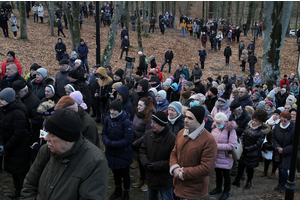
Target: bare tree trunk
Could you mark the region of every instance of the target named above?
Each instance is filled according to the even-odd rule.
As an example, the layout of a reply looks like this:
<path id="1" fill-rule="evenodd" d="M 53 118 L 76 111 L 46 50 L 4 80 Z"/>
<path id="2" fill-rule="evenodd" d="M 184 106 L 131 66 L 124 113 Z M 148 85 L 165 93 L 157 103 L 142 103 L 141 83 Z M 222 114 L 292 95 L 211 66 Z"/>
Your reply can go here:
<path id="1" fill-rule="evenodd" d="M 205 12 L 205 1 L 202 1 L 202 14 L 204 20 Z"/>
<path id="2" fill-rule="evenodd" d="M 222 10 L 221 17 L 225 19 L 225 14 L 227 2 L 225 1 L 223 1 L 222 4 Z"/>
<path id="3" fill-rule="evenodd" d="M 174 24 L 174 28 L 176 28 L 177 27 L 175 22 L 176 20 L 176 13 L 177 1 L 173 1 L 172 10 L 172 14 L 174 18 L 174 22 L 171 22 Z"/>
<path id="4" fill-rule="evenodd" d="M 114 6 L 115 11 L 111 22 L 110 29 L 108 33 L 108 37 L 104 51 L 102 57 L 101 62 L 101 66 L 105 66 L 109 65 L 114 49 L 116 41 L 117 33 L 119 26 L 119 21 L 122 11 L 123 5 L 123 1 L 116 1 Z"/>
<path id="5" fill-rule="evenodd" d="M 214 14 L 216 9 L 215 8 L 214 4 L 216 3 L 212 1 L 210 1 L 209 4 L 209 18 L 214 18 Z"/>
<path id="6" fill-rule="evenodd" d="M 162 12 L 164 15 L 165 11 L 165 6 L 164 1 L 160 2 L 162 3 Z"/>
<path id="7" fill-rule="evenodd" d="M 252 23 L 253 25 L 256 20 L 256 12 L 255 12 L 257 5 L 255 1 L 253 2 L 252 15 Z"/>
<path id="8" fill-rule="evenodd" d="M 135 9 L 134 8 L 134 1 L 130 1 L 130 4 L 131 12 L 129 16 L 131 16 L 131 14 L 133 14 Z"/>
<path id="9" fill-rule="evenodd" d="M 245 5 L 245 1 L 243 1 L 242 10 L 242 12 L 239 23 L 239 26 L 242 27 L 242 23 L 244 23 L 244 11 Z"/>
<path id="10" fill-rule="evenodd" d="M 297 34 L 298 26 L 298 21 L 299 7 L 299 0 L 297 3 L 297 12 L 296 17 L 295 30 L 295 34 Z M 297 36 L 296 38 L 298 39 Z"/>
<path id="11" fill-rule="evenodd" d="M 248 10 L 247 20 L 248 30 L 250 30 L 252 26 L 252 22 L 251 19 L 252 21 L 252 16 L 253 12 L 252 12 L 254 5 L 254 4 L 252 1 L 250 3 L 249 1 Z"/>
<path id="12" fill-rule="evenodd" d="M 49 5 L 47 6 L 48 10 L 50 24 L 51 36 L 55 36 L 54 33 L 54 23 L 55 19 L 54 14 L 54 2 L 52 1 L 47 2 L 45 3 Z"/>
<path id="13" fill-rule="evenodd" d="M 154 12 L 155 20 L 156 24 L 158 21 L 158 6 L 156 5 L 158 5 L 157 1 L 154 1 Z"/>
<path id="14" fill-rule="evenodd" d="M 125 23 L 124 23 L 127 30 L 129 31 L 130 27 L 129 29 L 129 15 L 130 17 L 129 12 L 129 4 L 130 2 L 129 1 L 125 1 L 125 5 L 123 15 L 124 13 L 124 19 Z"/>
<path id="15" fill-rule="evenodd" d="M 21 16 L 20 22 L 21 32 L 20 39 L 26 39 L 26 40 L 28 39 L 27 34 L 27 16 L 25 3 L 24 1 L 20 1 L 20 18 Z"/>
<path id="16" fill-rule="evenodd" d="M 80 42 L 81 37 L 80 26 L 80 19 L 79 21 L 80 13 L 80 5 L 78 1 L 72 1 L 71 6 L 72 4 L 72 10 L 73 26 L 73 33 L 75 45 L 75 49 L 72 49 L 72 51 L 76 51 L 76 47 Z M 73 45 L 72 46 L 73 48 Z"/>
<path id="17" fill-rule="evenodd" d="M 227 9 L 227 20 L 230 25 L 231 23 L 231 10 L 232 2 L 230 1 L 226 4 L 228 4 Z"/>
<path id="18" fill-rule="evenodd" d="M 207 0 L 206 5 L 206 20 L 205 21 L 209 20 L 208 19 L 209 13 L 208 14 L 209 10 L 208 8 L 209 6 L 209 2 Z"/>
<path id="19" fill-rule="evenodd" d="M 143 52 L 142 42 L 141 31 L 140 14 L 139 11 L 138 13 L 139 7 L 139 3 L 137 0 L 136 2 L 137 18 L 137 33 L 138 41 L 139 51 L 142 51 Z"/>
<path id="20" fill-rule="evenodd" d="M 262 17 L 264 9 L 264 3 L 262 0 L 261 5 L 261 7 L 259 19 L 259 23 L 262 22 Z"/>
<path id="21" fill-rule="evenodd" d="M 73 22 L 72 18 L 70 14 L 70 9 L 69 9 L 66 1 L 62 1 L 63 5 L 63 8 L 67 17 L 67 20 L 70 34 L 72 46 L 72 51 L 76 51 L 76 43 L 74 35 L 73 26 Z"/>
<path id="22" fill-rule="evenodd" d="M 236 3 L 236 22 L 235 26 L 239 26 L 238 19 L 239 21 L 239 13 L 240 7 L 240 3 L 238 0 Z"/>
<path id="23" fill-rule="evenodd" d="M 274 84 L 278 84 L 280 77 L 280 69 L 281 53 L 283 42 L 284 42 L 285 32 L 287 28 L 291 13 L 293 2 L 291 1 L 283 1 L 279 2 L 275 1 L 266 1 L 264 6 L 263 17 L 263 37 L 262 42 L 263 46 L 262 55 L 262 68 L 261 66 L 262 71 L 261 76 L 262 74 L 262 82 L 266 84 L 270 87 Z"/>
<path id="24" fill-rule="evenodd" d="M 144 36 L 146 36 L 147 38 L 148 34 L 149 24 L 147 20 L 146 11 L 149 9 L 147 9 L 149 1 L 148 3 L 148 1 L 144 1 L 143 10 L 143 22 Z"/>
<path id="25" fill-rule="evenodd" d="M 220 6 L 221 2 L 219 0 L 217 3 L 217 16 L 216 14 L 217 18 L 217 22 L 219 20 L 220 16 Z"/>

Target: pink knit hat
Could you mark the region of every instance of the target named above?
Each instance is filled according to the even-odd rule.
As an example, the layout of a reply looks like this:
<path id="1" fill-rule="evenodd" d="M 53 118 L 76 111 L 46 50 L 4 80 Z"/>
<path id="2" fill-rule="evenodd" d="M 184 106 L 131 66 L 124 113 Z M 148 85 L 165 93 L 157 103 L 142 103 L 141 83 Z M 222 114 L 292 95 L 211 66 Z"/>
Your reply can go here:
<path id="1" fill-rule="evenodd" d="M 81 92 L 79 91 L 74 91 L 76 92 L 72 92 L 70 95 L 81 107 L 85 110 L 87 109 L 87 105 L 85 104 L 83 100 L 83 96 Z"/>

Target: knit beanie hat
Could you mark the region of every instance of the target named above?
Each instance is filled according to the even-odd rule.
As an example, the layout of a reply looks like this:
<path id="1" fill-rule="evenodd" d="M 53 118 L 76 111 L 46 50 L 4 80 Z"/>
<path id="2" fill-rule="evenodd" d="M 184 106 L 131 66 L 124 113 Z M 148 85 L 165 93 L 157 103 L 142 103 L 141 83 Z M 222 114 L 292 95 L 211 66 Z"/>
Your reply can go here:
<path id="1" fill-rule="evenodd" d="M 213 80 L 212 77 L 208 77 L 207 79 L 211 84 Z"/>
<path id="2" fill-rule="evenodd" d="M 7 88 L 3 89 L 0 93 L 0 99 L 2 99 L 8 102 L 9 103 L 13 102 L 14 100 L 15 102 L 15 91 L 11 88 Z"/>
<path id="3" fill-rule="evenodd" d="M 121 79 L 123 77 L 124 71 L 121 69 L 119 69 L 113 74 L 119 76 Z"/>
<path id="4" fill-rule="evenodd" d="M 260 101 L 257 106 L 256 109 L 256 110 L 259 109 L 265 109 L 265 101 Z"/>
<path id="5" fill-rule="evenodd" d="M 117 110 L 119 112 L 123 111 L 122 110 L 122 101 L 120 99 L 116 99 L 112 101 L 109 108 L 112 109 Z"/>
<path id="6" fill-rule="evenodd" d="M 38 63 L 33 63 L 31 67 L 30 66 L 30 70 L 34 70 L 35 71 L 39 68 L 41 68 L 41 65 L 40 67 Z"/>
<path id="7" fill-rule="evenodd" d="M 76 51 L 72 51 L 71 56 L 71 58 L 77 58 L 77 54 Z"/>
<path id="8" fill-rule="evenodd" d="M 217 88 L 211 87 L 210 90 L 211 93 L 215 95 L 219 94 L 218 93 L 218 92 Z"/>
<path id="9" fill-rule="evenodd" d="M 267 104 L 271 107 L 273 107 L 274 104 L 270 101 L 266 100 L 268 101 L 265 101 L 265 104 Z"/>
<path id="10" fill-rule="evenodd" d="M 172 84 L 171 87 L 174 87 L 174 91 L 177 91 L 178 90 L 178 86 L 176 82 Z"/>
<path id="11" fill-rule="evenodd" d="M 112 87 L 114 87 L 116 89 L 122 85 L 122 82 L 117 82 L 113 84 Z"/>
<path id="12" fill-rule="evenodd" d="M 70 96 L 64 96 L 62 97 L 61 97 L 59 101 L 57 103 L 54 109 L 55 110 L 59 109 L 60 108 L 64 108 L 74 105 L 76 103 L 74 99 Z"/>
<path id="13" fill-rule="evenodd" d="M 199 89 L 200 88 L 196 87 L 191 90 L 192 91 L 196 93 L 196 94 L 200 93 Z"/>
<path id="14" fill-rule="evenodd" d="M 159 111 L 154 114 L 152 114 L 152 118 L 151 119 L 159 125 L 162 126 L 166 126 L 168 123 L 168 118 L 166 114 L 164 113 L 166 112 L 160 111 Z"/>
<path id="15" fill-rule="evenodd" d="M 10 51 L 6 54 L 9 55 L 11 55 L 14 59 L 15 57 L 15 53 L 12 51 Z"/>
<path id="16" fill-rule="evenodd" d="M 81 107 L 85 110 L 87 109 L 87 105 L 85 104 L 83 100 L 83 96 L 81 92 L 79 91 L 74 91 L 76 92 L 72 92 L 70 95 Z"/>
<path id="17" fill-rule="evenodd" d="M 192 112 L 192 113 L 200 124 L 204 123 L 203 122 L 205 111 L 205 109 L 201 106 L 193 106 L 193 107 L 187 110 L 188 111 Z"/>
<path id="18" fill-rule="evenodd" d="M 150 88 L 149 91 L 150 93 L 150 91 L 154 93 L 155 97 L 157 95 L 157 91 L 156 88 Z"/>
<path id="19" fill-rule="evenodd" d="M 81 65 L 82 61 L 78 59 L 77 60 L 76 58 L 75 63 L 79 64 L 79 67 Z"/>
<path id="20" fill-rule="evenodd" d="M 17 93 L 21 90 L 26 87 L 26 82 L 25 82 L 22 80 L 17 80 L 13 82 L 12 87 L 15 92 L 16 93 Z"/>
<path id="21" fill-rule="evenodd" d="M 176 112 L 179 116 L 180 115 L 182 111 L 182 104 L 178 101 L 174 101 L 170 104 L 169 104 L 168 108 L 173 108 Z"/>
<path id="22" fill-rule="evenodd" d="M 273 114 L 276 113 L 279 115 L 280 115 L 281 111 L 278 109 L 276 109 Z"/>
<path id="23" fill-rule="evenodd" d="M 77 141 L 80 137 L 81 124 L 81 120 L 78 114 L 74 111 L 70 109 L 64 108 L 59 108 L 61 109 L 56 109 L 53 115 L 46 121 L 45 128 L 46 130 L 55 135 L 63 140 L 70 142 L 72 142 Z"/>
<path id="24" fill-rule="evenodd" d="M 44 79 L 47 75 L 47 70 L 44 68 L 40 68 L 36 70 L 36 71 L 40 73 L 43 77 Z"/>
<path id="25" fill-rule="evenodd" d="M 62 59 L 61 61 L 60 59 L 59 65 L 68 64 L 69 64 L 69 61 L 66 59 Z"/>
<path id="26" fill-rule="evenodd" d="M 166 99 L 166 92 L 164 90 L 160 90 L 157 94 L 158 94 L 163 98 L 161 99 Z"/>
<path id="27" fill-rule="evenodd" d="M 227 102 L 227 96 L 223 94 L 224 95 L 221 95 L 218 99 L 218 101 L 221 101 L 225 103 Z"/>
<path id="28" fill-rule="evenodd" d="M 254 92 L 253 94 L 258 100 L 260 97 L 260 93 L 258 92 Z"/>
<path id="29" fill-rule="evenodd" d="M 73 70 L 71 70 L 68 74 L 68 76 L 72 78 L 77 80 L 78 78 L 79 80 L 79 74 L 77 70 L 75 69 Z"/>

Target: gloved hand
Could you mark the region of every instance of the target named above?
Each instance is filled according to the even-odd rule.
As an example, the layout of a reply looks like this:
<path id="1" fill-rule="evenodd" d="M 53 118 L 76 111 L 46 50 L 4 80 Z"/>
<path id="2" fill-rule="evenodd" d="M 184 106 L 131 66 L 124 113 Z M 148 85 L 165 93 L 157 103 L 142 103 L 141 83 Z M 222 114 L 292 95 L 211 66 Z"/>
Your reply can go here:
<path id="1" fill-rule="evenodd" d="M 146 163 L 145 168 L 150 171 L 153 171 L 153 163 Z"/>
<path id="2" fill-rule="evenodd" d="M 6 154 L 6 152 L 3 146 L 4 145 L 0 145 L 0 156 L 5 156 Z"/>

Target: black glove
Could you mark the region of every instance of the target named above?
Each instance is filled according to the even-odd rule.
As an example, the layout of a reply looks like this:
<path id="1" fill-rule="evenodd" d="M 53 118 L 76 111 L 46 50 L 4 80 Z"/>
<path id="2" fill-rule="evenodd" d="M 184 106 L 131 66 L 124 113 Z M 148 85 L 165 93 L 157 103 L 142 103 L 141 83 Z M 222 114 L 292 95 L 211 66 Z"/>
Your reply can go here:
<path id="1" fill-rule="evenodd" d="M 5 156 L 6 154 L 6 152 L 3 146 L 4 145 L 0 145 L 0 156 Z"/>
<path id="2" fill-rule="evenodd" d="M 153 163 L 146 163 L 145 166 L 146 169 L 150 171 L 153 171 Z"/>

